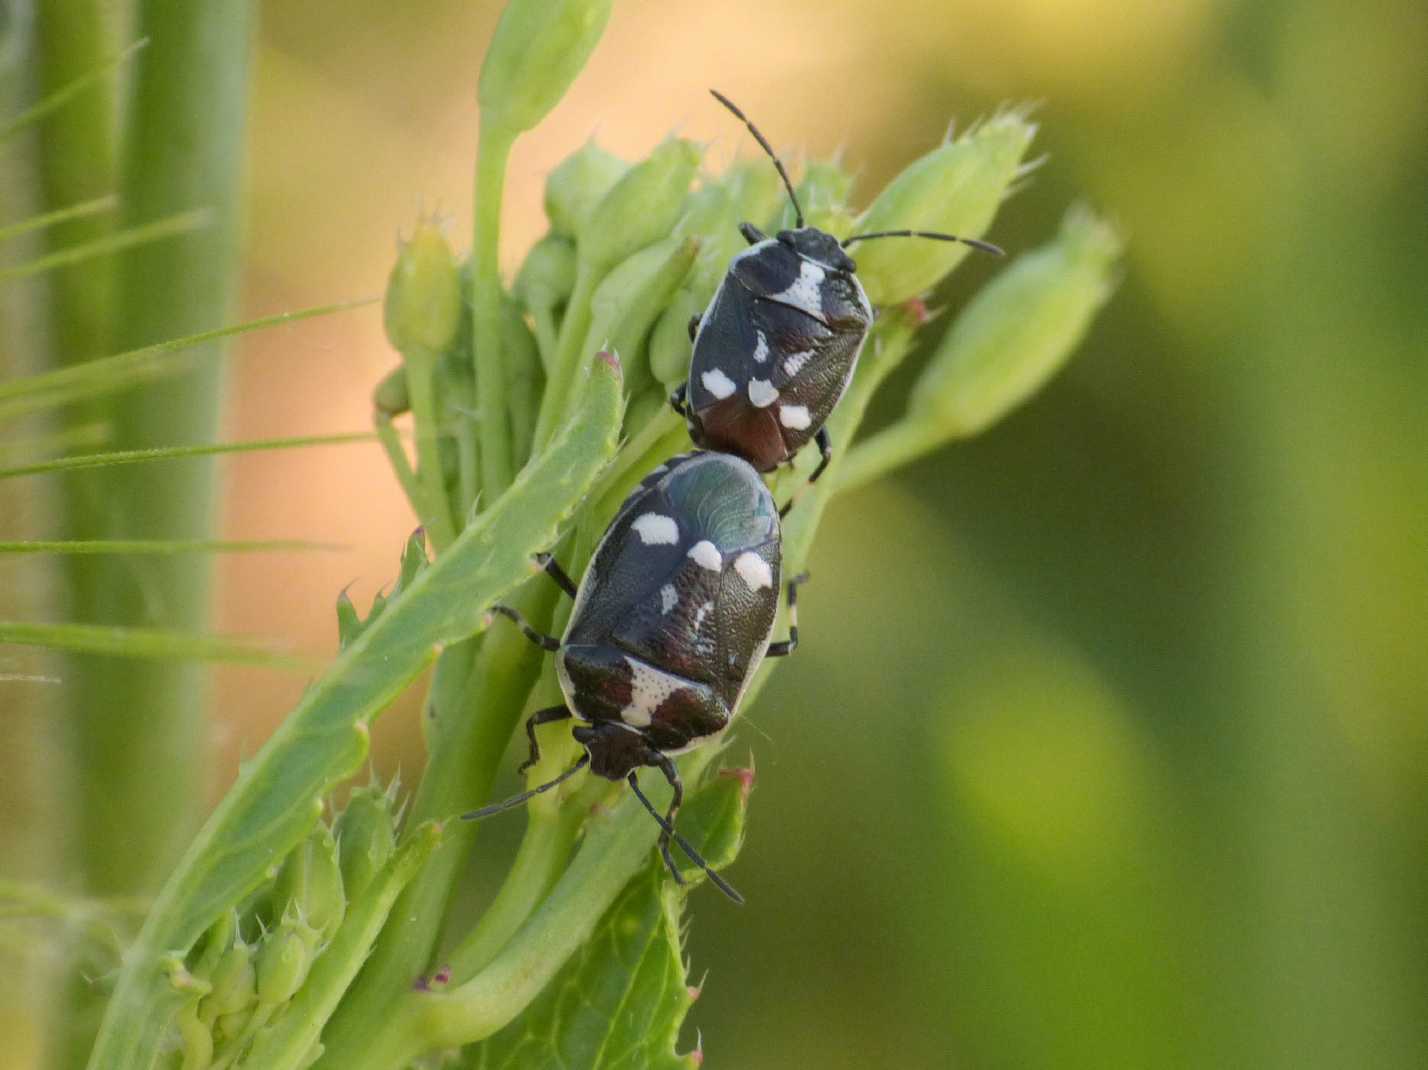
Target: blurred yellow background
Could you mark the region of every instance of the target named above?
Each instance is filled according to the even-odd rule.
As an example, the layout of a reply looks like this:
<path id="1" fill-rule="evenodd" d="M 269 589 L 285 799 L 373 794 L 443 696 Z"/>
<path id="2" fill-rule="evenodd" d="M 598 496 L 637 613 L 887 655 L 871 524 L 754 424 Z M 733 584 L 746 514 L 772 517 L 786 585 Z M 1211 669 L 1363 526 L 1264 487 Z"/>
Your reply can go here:
<path id="1" fill-rule="evenodd" d="M 730 93 L 785 153 L 844 151 L 865 197 L 944 134 L 1005 102 L 1036 100 L 1046 162 L 988 235 L 1014 254 L 1047 239 L 1067 202 L 1083 195 L 1129 233 L 1124 283 L 1071 366 L 1041 397 L 988 434 L 840 502 L 825 522 L 803 605 L 805 644 L 749 716 L 730 755 L 752 752 L 760 772 L 749 841 L 734 876 L 750 905 L 735 911 L 706 890 L 693 898 L 692 975 L 709 977 L 692 1016 L 714 1067 L 1402 1067 L 1428 1065 L 1428 677 L 1428 385 L 1424 194 L 1428 160 L 1428 21 L 1420 3 L 1347 6 L 1319 0 L 999 0 L 995 2 L 622 0 L 593 61 L 549 121 L 515 147 L 502 240 L 508 271 L 543 230 L 543 176 L 591 134 L 616 154 L 640 157 L 671 129 L 708 142 L 715 166 L 756 149 L 705 89 Z M 459 245 L 469 242 L 476 71 L 500 4 L 265 3 L 254 75 L 245 317 L 381 292 L 399 234 L 422 212 L 443 212 Z M 228 557 L 220 566 L 220 630 L 281 636 L 315 654 L 334 648 L 333 599 L 350 582 L 359 604 L 390 578 L 411 519 L 375 445 L 248 457 L 225 462 L 225 536 L 335 539 L 351 549 L 328 557 Z M 362 429 L 373 384 L 394 363 L 375 308 L 243 340 L 232 363 L 227 438 Z M 251 670 L 219 673 L 219 785 L 293 704 L 304 682 Z M 409 703 L 379 723 L 377 765 L 415 771 L 419 745 Z M 938 296 L 954 310 L 998 265 L 971 262 Z M 895 414 L 904 375 L 881 404 Z"/>

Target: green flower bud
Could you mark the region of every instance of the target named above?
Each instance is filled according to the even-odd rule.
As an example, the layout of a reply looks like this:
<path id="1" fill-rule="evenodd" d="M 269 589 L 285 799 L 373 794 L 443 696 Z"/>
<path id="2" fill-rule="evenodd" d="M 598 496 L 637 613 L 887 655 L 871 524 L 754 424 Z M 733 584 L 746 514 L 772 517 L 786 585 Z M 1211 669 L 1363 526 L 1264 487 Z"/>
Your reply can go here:
<path id="1" fill-rule="evenodd" d="M 640 250 L 612 270 L 596 290 L 590 302 L 592 315 L 585 350 L 593 352 L 606 344 L 620 354 L 628 388 L 634 391 L 650 380 L 647 364 L 638 358 L 641 346 L 652 325 L 689 273 L 700 248 L 699 239 L 671 237 Z"/>
<path id="2" fill-rule="evenodd" d="M 410 410 L 410 398 L 405 365 L 399 365 L 386 375 L 379 383 L 373 393 L 374 408 L 380 413 L 388 417 L 400 416 Z"/>
<path id="3" fill-rule="evenodd" d="M 267 934 L 256 956 L 257 997 L 260 1004 L 272 1007 L 284 1005 L 296 994 L 305 980 L 313 958 L 309 936 L 300 931 L 299 927 L 285 920 L 277 929 Z"/>
<path id="4" fill-rule="evenodd" d="M 805 214 L 805 223 L 840 237 L 852 234 L 856 219 L 847 206 L 855 178 L 832 160 L 816 161 L 806 164 L 803 178 L 797 185 L 798 198 Z M 784 228 L 792 228 L 796 221 L 792 205 L 785 200 L 780 226 Z"/>
<path id="5" fill-rule="evenodd" d="M 288 855 L 275 883 L 274 905 L 279 914 L 294 913 L 313 929 L 319 943 L 328 940 L 336 930 L 345 912 L 346 902 L 335 840 L 326 826 L 320 822 L 307 839 Z"/>
<path id="6" fill-rule="evenodd" d="M 569 238 L 551 232 L 535 244 L 528 252 L 514 283 L 513 295 L 531 310 L 553 310 L 567 302 L 574 287 L 576 271 L 576 253 L 574 244 Z"/>
<path id="7" fill-rule="evenodd" d="M 231 1042 L 243 1035 L 252 1016 L 251 1009 L 222 1016 L 215 1021 L 213 1029 L 216 1039 L 222 1042 Z"/>
<path id="8" fill-rule="evenodd" d="M 729 261 L 747 245 L 737 227 L 741 221 L 738 205 L 728 189 L 719 184 L 708 184 L 687 199 L 685 211 L 673 230 L 675 236 L 692 236 L 700 239 L 701 245 L 688 285 L 695 294 L 711 296 L 727 272 Z"/>
<path id="9" fill-rule="evenodd" d="M 693 793 L 680 812 L 679 830 L 704 857 L 711 867 L 718 869 L 731 864 L 743 843 L 748 801 L 754 773 L 751 769 L 724 770 Z M 687 878 L 696 879 L 703 871 L 686 859 L 682 859 L 681 871 Z"/>
<path id="10" fill-rule="evenodd" d="M 392 345 L 405 356 L 414 350 L 435 354 L 445 349 L 456 335 L 462 314 L 461 288 L 455 258 L 439 227 L 429 222 L 421 222 L 409 241 L 403 243 L 389 279 L 384 308 L 386 333 Z"/>
<path id="11" fill-rule="evenodd" d="M 947 438 L 975 434 L 1002 417 L 1036 391 L 1066 361 L 1115 287 L 1114 265 L 1123 245 L 1113 228 L 1080 205 L 1067 212 L 1056 241 L 1019 259 L 975 297 L 951 328 L 910 396 L 909 411 L 911 419 L 935 422 Z"/>
<path id="12" fill-rule="evenodd" d="M 575 238 L 595 207 L 630 167 L 627 162 L 599 147 L 591 140 L 559 164 L 547 178 L 544 200 L 545 210 L 553 234 L 560 237 Z"/>
<path id="13" fill-rule="evenodd" d="M 941 232 L 976 239 L 985 233 L 1017 175 L 1036 128 L 1021 112 L 1007 112 L 974 127 L 961 137 L 943 145 L 911 164 L 884 189 L 857 223 L 856 234 L 907 229 Z M 859 266 L 859 276 L 873 304 L 885 306 L 900 303 L 925 293 L 952 270 L 971 250 L 964 244 L 919 239 L 885 239 L 854 246 L 852 253 Z"/>
<path id="14" fill-rule="evenodd" d="M 477 91 L 484 124 L 492 124 L 514 134 L 535 127 L 562 97 L 589 58 L 610 16 L 613 0 L 510 0 L 502 15 L 482 65 Z"/>
<path id="15" fill-rule="evenodd" d="M 777 230 L 777 220 L 782 219 L 782 210 L 788 204 L 787 195 L 777 171 L 765 157 L 761 156 L 756 160 L 745 160 L 733 164 L 725 174 L 723 182 L 736 206 L 740 222 L 750 222 L 765 230 Z"/>
<path id="16" fill-rule="evenodd" d="M 391 799 L 381 788 L 375 785 L 353 790 L 344 810 L 336 822 L 335 831 L 338 844 L 343 885 L 349 898 L 355 900 L 360 896 L 376 873 L 383 867 L 394 852 L 396 843 L 395 828 Z"/>
<path id="17" fill-rule="evenodd" d="M 191 971 L 197 978 L 209 978 L 232 941 L 238 925 L 235 911 L 230 910 L 225 912 L 206 930 L 201 943 L 201 949 L 193 959 Z"/>
<path id="18" fill-rule="evenodd" d="M 593 268 L 603 271 L 668 235 L 681 214 L 688 189 L 696 171 L 702 151 L 699 146 L 689 140 L 669 138 L 656 147 L 648 158 L 630 169 L 604 196 L 586 221 L 579 234 L 579 258 Z"/>
<path id="19" fill-rule="evenodd" d="M 214 1048 L 214 1040 L 211 1028 L 200 1019 L 196 1005 L 190 1003 L 180 1011 L 177 1018 L 177 1023 L 184 1070 L 191 1068 L 205 1068 L 211 1065 Z"/>
<path id="20" fill-rule="evenodd" d="M 253 949 L 239 939 L 234 942 L 220 958 L 211 975 L 212 990 L 200 1003 L 200 1015 L 204 1021 L 211 1023 L 226 1015 L 232 1015 L 249 1010 L 256 1003 L 256 976 Z"/>
<path id="21" fill-rule="evenodd" d="M 649 367 L 655 379 L 669 389 L 685 381 L 688 377 L 692 348 L 688 332 L 688 325 L 691 318 L 702 314 L 705 308 L 689 289 L 685 288 L 675 294 L 655 325 L 649 341 Z"/>

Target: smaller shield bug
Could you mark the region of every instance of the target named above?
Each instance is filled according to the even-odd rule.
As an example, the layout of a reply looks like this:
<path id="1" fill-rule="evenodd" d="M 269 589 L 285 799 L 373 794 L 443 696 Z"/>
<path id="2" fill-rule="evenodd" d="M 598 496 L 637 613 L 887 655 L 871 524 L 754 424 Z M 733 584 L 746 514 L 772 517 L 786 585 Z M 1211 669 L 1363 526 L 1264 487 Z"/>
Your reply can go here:
<path id="1" fill-rule="evenodd" d="M 770 238 L 747 221 L 738 228 L 751 247 L 736 255 L 704 313 L 689 322 L 693 347 L 689 379 L 671 396 L 671 404 L 686 421 L 695 446 L 736 454 L 764 473 L 790 461 L 811 438 L 822 455 L 808 482 L 816 481 L 831 459 L 831 441 L 824 424 L 849 385 L 874 314 L 846 248 L 855 242 L 884 237 L 920 237 L 965 244 L 1001 256 L 1001 248 L 980 240 L 927 231 L 903 230 L 857 234 L 841 240 L 806 223 L 788 172 L 764 136 L 734 103 L 713 89 L 712 95 L 742 121 L 776 166 L 794 209 L 796 225 Z"/>
<path id="2" fill-rule="evenodd" d="M 510 809 L 559 784 L 586 767 L 609 780 L 625 779 L 661 827 L 660 850 L 675 880 L 681 880 L 670 851 L 671 838 L 732 900 L 743 900 L 673 828 L 684 790 L 672 757 L 718 737 L 731 723 L 750 679 L 763 658 L 790 654 L 797 648 L 796 590 L 806 575 L 788 583 L 789 639 L 770 643 L 780 591 L 781 527 L 773 497 L 755 470 L 739 457 L 699 450 L 676 457 L 652 471 L 625 501 L 602 537 L 578 588 L 551 556 L 541 555 L 541 566 L 575 602 L 562 639 L 538 632 L 513 608 L 498 604 L 492 610 L 515 621 L 530 640 L 556 655 L 556 671 L 566 702 L 533 713 L 525 724 L 531 750 L 522 772 L 540 759 L 536 727 L 574 717 L 581 722 L 571 733 L 586 751 L 574 765 L 555 779 L 501 802 L 462 816 L 471 820 Z M 638 786 L 637 770 L 648 765 L 660 769 L 674 790 L 668 810 L 662 817 Z"/>

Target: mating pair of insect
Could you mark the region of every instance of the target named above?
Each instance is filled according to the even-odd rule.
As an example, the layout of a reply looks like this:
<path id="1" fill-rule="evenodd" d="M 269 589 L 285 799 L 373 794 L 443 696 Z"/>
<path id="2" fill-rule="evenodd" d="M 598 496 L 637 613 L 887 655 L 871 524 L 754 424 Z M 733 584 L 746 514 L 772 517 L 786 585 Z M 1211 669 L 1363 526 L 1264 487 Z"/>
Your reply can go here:
<path id="1" fill-rule="evenodd" d="M 573 766 L 549 782 L 463 817 L 477 819 L 518 806 L 586 769 L 610 780 L 624 779 L 661 828 L 660 849 L 673 878 L 682 881 L 669 847 L 673 840 L 736 903 L 744 900 L 673 827 L 684 791 L 673 757 L 717 737 L 728 727 L 762 658 L 787 656 L 799 645 L 795 597 L 805 574 L 787 583 L 789 637 L 771 642 L 781 583 L 781 516 L 760 475 L 790 461 L 812 439 L 822 454 L 809 482 L 821 476 L 832 455 L 825 422 L 850 383 L 874 313 L 845 248 L 857 241 L 886 237 L 919 237 L 962 242 L 999 255 L 1001 250 L 985 242 L 923 231 L 885 231 L 839 239 L 805 223 L 789 174 L 764 137 L 734 104 L 714 90 L 715 97 L 743 122 L 775 165 L 792 202 L 797 225 L 771 239 L 747 222 L 739 226 L 750 247 L 736 256 L 704 314 L 690 321 L 692 352 L 689 380 L 670 397 L 698 450 L 675 457 L 646 476 L 623 504 L 598 545 L 579 587 L 550 555 L 538 557 L 543 569 L 575 602 L 563 639 L 540 633 L 509 606 L 494 606 L 536 644 L 553 653 L 565 703 L 537 711 L 525 723 L 531 751 L 522 772 L 539 761 L 536 727 L 574 717 L 581 722 L 571 734 L 586 750 Z M 662 816 L 638 785 L 642 767 L 659 768 L 674 790 L 668 810 Z"/>

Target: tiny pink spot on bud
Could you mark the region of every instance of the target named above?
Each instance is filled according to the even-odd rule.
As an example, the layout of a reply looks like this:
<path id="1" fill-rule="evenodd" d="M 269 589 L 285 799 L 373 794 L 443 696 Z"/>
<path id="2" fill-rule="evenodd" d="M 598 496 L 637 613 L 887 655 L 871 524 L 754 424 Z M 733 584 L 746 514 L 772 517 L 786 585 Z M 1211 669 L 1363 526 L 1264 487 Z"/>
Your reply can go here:
<path id="1" fill-rule="evenodd" d="M 605 363 L 618 377 L 622 376 L 622 368 L 618 355 L 613 351 L 606 349 L 602 349 L 597 355 L 597 359 Z"/>
<path id="2" fill-rule="evenodd" d="M 424 976 L 418 976 L 414 981 L 412 985 L 412 990 L 418 992 L 427 992 L 431 991 L 428 979 Z"/>
<path id="3" fill-rule="evenodd" d="M 697 1001 L 702 993 L 702 987 L 691 985 L 687 987 L 687 993 L 691 1001 Z"/>
<path id="4" fill-rule="evenodd" d="M 431 980 L 434 985 L 445 985 L 450 982 L 452 975 L 452 970 L 450 965 L 443 965 L 433 976 Z"/>
<path id="5" fill-rule="evenodd" d="M 926 303 L 920 298 L 911 298 L 904 303 L 902 307 L 907 316 L 911 319 L 916 326 L 923 326 L 931 318 Z"/>
<path id="6" fill-rule="evenodd" d="M 750 796 L 755 779 L 755 771 L 751 766 L 743 768 L 721 769 L 718 775 L 722 777 L 738 780 L 740 784 L 741 799 L 746 802 Z"/>

